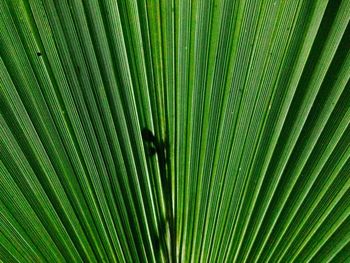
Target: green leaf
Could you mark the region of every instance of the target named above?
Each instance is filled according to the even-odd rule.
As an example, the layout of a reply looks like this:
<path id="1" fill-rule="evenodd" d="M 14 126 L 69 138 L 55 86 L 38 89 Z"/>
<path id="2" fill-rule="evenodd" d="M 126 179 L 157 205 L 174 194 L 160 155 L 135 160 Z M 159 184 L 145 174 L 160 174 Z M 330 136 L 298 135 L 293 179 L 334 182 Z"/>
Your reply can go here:
<path id="1" fill-rule="evenodd" d="M 1 0 L 0 5 L 0 262 L 349 262 L 350 255 L 350 0 L 283 1 L 277 0 L 88 0 Z"/>

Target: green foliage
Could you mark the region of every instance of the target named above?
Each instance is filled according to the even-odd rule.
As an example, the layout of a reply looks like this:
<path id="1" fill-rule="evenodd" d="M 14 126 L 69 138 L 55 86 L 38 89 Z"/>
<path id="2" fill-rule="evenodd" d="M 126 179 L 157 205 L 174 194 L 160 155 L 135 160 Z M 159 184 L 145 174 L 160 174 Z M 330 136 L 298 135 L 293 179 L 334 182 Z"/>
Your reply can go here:
<path id="1" fill-rule="evenodd" d="M 102 0 L 0 0 L 0 262 L 288 262 L 350 262 L 350 0 L 344 0 Z"/>

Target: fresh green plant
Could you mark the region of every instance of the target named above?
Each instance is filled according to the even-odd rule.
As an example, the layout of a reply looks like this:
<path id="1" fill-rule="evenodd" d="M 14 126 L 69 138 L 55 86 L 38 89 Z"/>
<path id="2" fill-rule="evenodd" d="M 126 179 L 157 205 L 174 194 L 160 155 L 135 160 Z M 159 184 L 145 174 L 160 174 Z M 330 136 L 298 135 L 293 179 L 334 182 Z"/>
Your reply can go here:
<path id="1" fill-rule="evenodd" d="M 350 0 L 0 0 L 0 262 L 282 262 L 350 262 Z"/>

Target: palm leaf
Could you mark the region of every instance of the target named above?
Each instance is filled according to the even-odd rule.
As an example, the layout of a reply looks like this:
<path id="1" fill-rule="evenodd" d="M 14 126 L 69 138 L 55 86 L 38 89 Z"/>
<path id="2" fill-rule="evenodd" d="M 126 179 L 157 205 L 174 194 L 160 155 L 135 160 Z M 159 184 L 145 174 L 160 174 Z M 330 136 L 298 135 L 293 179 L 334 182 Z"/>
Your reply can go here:
<path id="1" fill-rule="evenodd" d="M 350 255 L 350 0 L 285 1 L 273 0 L 190 0 L 168 1 L 134 0 L 0 0 L 0 262 L 349 262 Z"/>

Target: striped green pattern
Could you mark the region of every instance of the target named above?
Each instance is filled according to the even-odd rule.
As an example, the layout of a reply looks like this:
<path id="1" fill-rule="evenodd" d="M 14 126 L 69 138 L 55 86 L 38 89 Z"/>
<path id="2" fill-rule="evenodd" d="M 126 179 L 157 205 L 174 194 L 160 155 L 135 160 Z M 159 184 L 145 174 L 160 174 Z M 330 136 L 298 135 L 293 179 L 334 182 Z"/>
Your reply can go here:
<path id="1" fill-rule="evenodd" d="M 350 0 L 0 0 L 0 263 L 75 262 L 242 262 L 249 263 L 350 262 Z"/>

